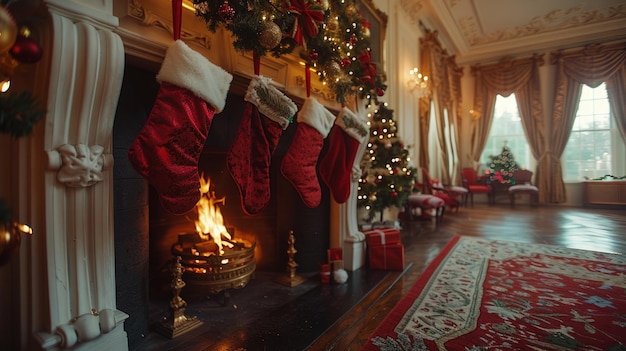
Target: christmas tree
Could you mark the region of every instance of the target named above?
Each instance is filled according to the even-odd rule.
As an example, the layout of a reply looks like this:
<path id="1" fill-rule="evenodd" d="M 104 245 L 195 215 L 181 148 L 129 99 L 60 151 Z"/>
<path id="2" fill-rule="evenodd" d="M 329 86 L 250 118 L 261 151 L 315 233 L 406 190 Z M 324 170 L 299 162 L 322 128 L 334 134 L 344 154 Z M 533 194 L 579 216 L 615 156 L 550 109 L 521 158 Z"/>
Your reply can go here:
<path id="1" fill-rule="evenodd" d="M 490 155 L 488 165 L 490 169 L 490 175 L 491 181 L 497 181 L 504 184 L 513 184 L 516 182 L 513 178 L 513 171 L 514 171 L 520 168 L 514 159 L 514 157 L 509 148 L 505 145 L 504 145 L 500 154 L 494 156 Z"/>
<path id="2" fill-rule="evenodd" d="M 409 158 L 409 151 L 397 137 L 395 133 L 397 128 L 393 116 L 393 110 L 387 108 L 387 103 L 382 103 L 375 112 L 371 119 L 370 136 L 366 152 L 361 164 L 362 176 L 359 182 L 357 204 L 359 208 L 365 208 L 368 212 L 367 222 L 371 222 L 375 214 L 379 213 L 381 223 L 384 210 L 392 206 L 399 207 L 403 206 L 411 192 L 415 179 L 415 168 L 408 166 Z"/>

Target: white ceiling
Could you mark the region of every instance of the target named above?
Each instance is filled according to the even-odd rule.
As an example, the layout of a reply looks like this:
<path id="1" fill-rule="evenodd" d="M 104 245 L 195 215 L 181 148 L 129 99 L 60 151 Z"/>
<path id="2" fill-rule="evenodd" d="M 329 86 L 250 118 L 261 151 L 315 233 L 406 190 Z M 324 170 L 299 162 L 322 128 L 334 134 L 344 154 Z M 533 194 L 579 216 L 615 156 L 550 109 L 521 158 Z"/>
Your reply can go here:
<path id="1" fill-rule="evenodd" d="M 456 55 L 458 63 L 463 64 L 496 60 L 504 56 L 516 56 L 562 48 L 579 46 L 594 42 L 603 42 L 626 38 L 626 0 L 402 0 L 402 6 L 413 18 L 421 21 L 427 29 L 438 31 L 440 40 L 450 53 Z"/>

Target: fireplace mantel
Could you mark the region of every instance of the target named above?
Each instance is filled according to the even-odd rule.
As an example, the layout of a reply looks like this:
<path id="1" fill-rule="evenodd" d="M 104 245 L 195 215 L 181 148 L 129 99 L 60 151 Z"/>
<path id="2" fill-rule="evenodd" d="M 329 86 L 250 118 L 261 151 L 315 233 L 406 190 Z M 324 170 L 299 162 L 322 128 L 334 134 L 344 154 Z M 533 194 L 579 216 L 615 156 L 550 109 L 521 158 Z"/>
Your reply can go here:
<path id="1" fill-rule="evenodd" d="M 31 29 L 44 46 L 45 57 L 30 70 L 19 73 L 24 86 L 42 100 L 47 112 L 45 120 L 37 126 L 33 137 L 14 143 L 3 141 L 2 157 L 15 166 L 7 174 L 9 187 L 2 187 L 17 220 L 34 227 L 34 236 L 21 244 L 19 257 L 2 269 L 2 277 L 9 276 L 15 287 L 10 301 L 16 306 L 0 325 L 9 333 L 19 334 L 20 349 L 73 350 L 128 350 L 128 340 L 123 326 L 128 314 L 116 309 L 114 237 L 113 220 L 112 129 L 126 63 L 134 63 L 157 71 L 171 39 L 170 2 L 158 0 L 42 0 L 37 3 L 44 15 Z M 236 77 L 232 89 L 243 89 L 253 72 L 251 55 L 237 52 L 231 47 L 229 34 L 222 30 L 212 34 L 190 11 L 184 11 L 182 40 Z M 363 265 L 363 239 L 357 228 L 355 199 L 350 199 L 347 203 L 333 206 L 330 240 L 332 247 L 344 247 L 347 257 L 346 268 L 354 270 Z M 281 59 L 265 56 L 261 61 L 261 74 L 271 78 L 276 86 L 295 100 L 305 98 L 304 69 L 295 54 Z M 94 160 L 97 180 L 83 182 L 59 181 L 58 174 L 65 164 L 56 156 L 88 149 Z M 338 111 L 340 107 L 319 82 L 313 81 L 313 95 L 331 110 Z M 357 114 L 365 120 L 367 112 L 362 107 Z"/>

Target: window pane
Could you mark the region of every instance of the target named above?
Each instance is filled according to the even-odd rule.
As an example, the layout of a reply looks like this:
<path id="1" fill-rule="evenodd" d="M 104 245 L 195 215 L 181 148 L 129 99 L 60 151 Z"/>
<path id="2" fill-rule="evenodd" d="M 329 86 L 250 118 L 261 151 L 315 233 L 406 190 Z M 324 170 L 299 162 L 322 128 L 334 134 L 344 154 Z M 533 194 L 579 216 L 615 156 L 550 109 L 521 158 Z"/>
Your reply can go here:
<path id="1" fill-rule="evenodd" d="M 508 98 L 497 94 L 492 124 L 485 148 L 481 157 L 481 172 L 489 168 L 490 160 L 490 156 L 495 156 L 501 154 L 504 146 L 508 147 L 515 162 L 522 168 L 530 168 L 529 162 L 532 156 L 523 129 L 515 95 L 511 94 Z"/>
<path id="2" fill-rule="evenodd" d="M 564 177 L 565 180 L 580 180 L 586 178 L 601 178 L 607 175 L 612 175 L 616 165 L 615 152 L 616 145 L 612 145 L 616 139 L 614 135 L 617 131 L 612 127 L 611 120 L 610 106 L 605 84 L 594 89 L 587 86 L 583 87 L 576 118 L 573 129 L 562 157 Z"/>

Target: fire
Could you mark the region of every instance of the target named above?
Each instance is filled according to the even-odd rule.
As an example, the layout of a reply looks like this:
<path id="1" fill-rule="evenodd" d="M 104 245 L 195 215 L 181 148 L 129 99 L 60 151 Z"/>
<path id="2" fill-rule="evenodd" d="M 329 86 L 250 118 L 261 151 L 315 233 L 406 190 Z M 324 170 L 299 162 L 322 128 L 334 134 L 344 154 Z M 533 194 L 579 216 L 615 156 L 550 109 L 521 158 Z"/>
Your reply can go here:
<path id="1" fill-rule="evenodd" d="M 225 196 L 219 199 L 215 197 L 215 193 L 211 188 L 210 178 L 205 179 L 202 175 L 200 178 L 200 185 L 201 197 L 196 206 L 198 218 L 195 222 L 196 230 L 200 237 L 204 240 L 212 239 L 214 243 L 218 246 L 220 255 L 224 253 L 223 248 L 225 246 L 233 248 L 232 238 L 223 223 L 223 217 L 220 208 L 216 206 L 218 203 L 225 204 Z M 222 238 L 226 239 L 224 242 Z"/>

